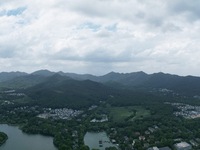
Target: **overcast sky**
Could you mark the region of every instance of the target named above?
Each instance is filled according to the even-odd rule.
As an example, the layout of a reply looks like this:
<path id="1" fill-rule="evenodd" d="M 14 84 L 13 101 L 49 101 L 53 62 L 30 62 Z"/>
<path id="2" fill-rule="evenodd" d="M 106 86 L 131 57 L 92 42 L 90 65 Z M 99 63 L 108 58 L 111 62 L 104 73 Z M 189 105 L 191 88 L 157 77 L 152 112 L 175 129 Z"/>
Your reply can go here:
<path id="1" fill-rule="evenodd" d="M 48 69 L 52 71 L 59 71 L 81 73 L 88 73 L 100 75 L 113 71 L 120 72 L 130 72 L 143 71 L 148 73 L 161 72 L 183 75 L 193 75 L 200 76 L 200 0 L 0 0 L 0 72 L 5 71 L 20 71 L 31 72 L 41 69 Z"/>

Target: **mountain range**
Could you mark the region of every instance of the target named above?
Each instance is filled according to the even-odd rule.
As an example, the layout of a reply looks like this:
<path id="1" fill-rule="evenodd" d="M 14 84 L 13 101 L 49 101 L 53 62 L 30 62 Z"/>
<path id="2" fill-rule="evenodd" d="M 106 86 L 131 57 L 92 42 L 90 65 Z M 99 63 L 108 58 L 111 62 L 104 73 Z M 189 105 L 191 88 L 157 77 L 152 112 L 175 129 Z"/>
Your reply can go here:
<path id="1" fill-rule="evenodd" d="M 13 89 L 22 91 L 38 104 L 47 104 L 53 106 L 55 103 L 60 106 L 69 105 L 67 106 L 75 107 L 81 103 L 81 106 L 88 106 L 98 102 L 104 99 L 112 100 L 111 96 L 116 98 L 114 99 L 124 99 L 126 98 L 129 102 L 136 95 L 138 96 L 138 92 L 134 91 L 146 92 L 144 93 L 154 90 L 166 89 L 166 90 L 185 95 L 193 96 L 200 95 L 200 77 L 190 76 L 181 76 L 162 73 L 147 74 L 143 72 L 121 73 L 111 72 L 105 75 L 101 76 L 96 76 L 88 74 L 81 74 L 58 72 L 54 72 L 47 70 L 40 70 L 29 74 L 22 72 L 12 72 L 8 73 L 4 72 L 0 73 L 0 89 Z"/>
<path id="2" fill-rule="evenodd" d="M 48 70 L 40 70 L 34 72 L 30 74 L 22 72 L 4 72 L 0 73 L 0 87 L 11 88 L 25 88 L 33 86 L 42 82 L 48 77 L 58 74 L 62 76 L 68 77 L 75 80 L 79 81 L 84 80 L 88 80 L 108 85 L 113 86 L 120 88 L 120 87 L 132 89 L 137 88 L 148 89 L 157 88 L 164 88 L 177 91 L 178 92 L 186 92 L 184 91 L 190 92 L 194 94 L 198 94 L 200 91 L 200 77 L 190 76 L 181 76 L 162 73 L 147 74 L 141 71 L 142 72 L 125 73 L 121 73 L 111 72 L 105 75 L 101 76 L 96 76 L 88 74 L 81 74 L 58 72 L 52 72 Z"/>

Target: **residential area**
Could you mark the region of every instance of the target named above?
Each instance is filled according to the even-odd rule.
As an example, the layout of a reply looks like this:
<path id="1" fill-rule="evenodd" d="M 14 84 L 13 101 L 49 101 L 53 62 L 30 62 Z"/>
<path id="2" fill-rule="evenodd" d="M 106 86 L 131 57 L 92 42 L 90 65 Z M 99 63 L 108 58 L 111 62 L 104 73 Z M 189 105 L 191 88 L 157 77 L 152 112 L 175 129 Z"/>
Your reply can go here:
<path id="1" fill-rule="evenodd" d="M 75 117 L 83 113 L 84 112 L 80 110 L 76 110 L 65 108 L 57 109 L 47 108 L 42 109 L 44 110 L 44 113 L 38 115 L 39 118 L 43 118 L 46 119 L 51 117 L 55 119 L 61 119 L 70 120 Z"/>
<path id="2" fill-rule="evenodd" d="M 176 116 L 181 116 L 187 119 L 191 119 L 198 118 L 200 117 L 200 106 L 193 106 L 188 104 L 180 103 L 171 103 L 167 102 L 164 104 L 169 104 L 177 108 L 178 110 L 179 111 L 175 111 L 174 114 Z"/>

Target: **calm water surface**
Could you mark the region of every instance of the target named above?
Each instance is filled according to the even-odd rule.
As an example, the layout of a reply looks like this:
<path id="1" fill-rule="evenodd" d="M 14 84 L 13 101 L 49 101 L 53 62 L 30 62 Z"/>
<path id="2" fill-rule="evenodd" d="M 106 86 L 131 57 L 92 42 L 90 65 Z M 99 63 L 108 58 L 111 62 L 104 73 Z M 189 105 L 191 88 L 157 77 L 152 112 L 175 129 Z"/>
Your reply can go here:
<path id="1" fill-rule="evenodd" d="M 0 131 L 5 133 L 8 135 L 8 139 L 0 148 L 0 150 L 57 150 L 57 149 L 53 144 L 53 139 L 54 138 L 40 135 L 31 135 L 23 133 L 18 127 L 6 125 L 7 124 L 0 124 Z"/>

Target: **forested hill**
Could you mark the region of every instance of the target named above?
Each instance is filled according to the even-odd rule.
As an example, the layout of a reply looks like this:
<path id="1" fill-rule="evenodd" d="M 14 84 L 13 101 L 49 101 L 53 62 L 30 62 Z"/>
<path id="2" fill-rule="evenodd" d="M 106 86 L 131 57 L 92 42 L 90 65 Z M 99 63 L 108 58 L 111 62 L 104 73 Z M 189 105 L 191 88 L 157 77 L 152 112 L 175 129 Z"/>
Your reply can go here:
<path id="1" fill-rule="evenodd" d="M 0 88 L 13 89 L 23 89 L 33 86 L 42 82 L 46 80 L 46 77 L 39 75 L 28 74 L 28 75 L 16 77 L 12 79 L 6 81 L 0 82 Z"/>
<path id="2" fill-rule="evenodd" d="M 94 104 L 98 104 L 101 101 L 103 101 L 109 98 L 109 96 L 116 92 L 115 90 L 100 83 L 95 82 L 88 80 L 80 81 L 72 79 L 68 77 L 62 76 L 58 74 L 49 77 L 44 81 L 32 87 L 25 89 L 25 93 L 34 100 L 35 104 L 40 105 L 44 105 L 54 107 L 68 107 L 73 108 L 90 106 Z"/>
<path id="3" fill-rule="evenodd" d="M 146 90 L 150 91 L 153 89 L 166 89 L 174 91 L 174 92 L 183 93 L 187 95 L 200 95 L 200 77 L 188 76 L 181 76 L 162 73 L 147 74 L 141 71 L 142 72 L 125 73 L 121 73 L 111 72 L 105 75 L 101 76 L 96 76 L 88 74 L 81 74 L 58 72 L 54 72 L 46 70 L 39 70 L 29 74 L 21 72 L 0 73 L 0 87 L 9 88 L 25 88 L 30 87 L 45 81 L 48 78 L 56 74 L 73 79 L 79 81 L 89 80 L 92 81 L 101 83 L 105 85 L 109 85 L 111 87 L 122 89 L 131 89 L 131 90 L 135 89 Z M 6 75 L 8 77 L 5 77 L 5 73 Z"/>
<path id="4" fill-rule="evenodd" d="M 162 73 L 147 74 L 143 72 L 125 73 L 118 73 L 112 72 L 105 75 L 97 77 L 92 76 L 92 78 L 89 77 L 91 76 L 86 76 L 80 75 L 79 79 L 83 79 L 83 77 L 85 77 L 84 79 L 89 79 L 98 82 L 104 83 L 115 86 L 122 86 L 129 89 L 149 89 L 147 90 L 156 89 L 165 89 L 172 90 L 179 93 L 183 93 L 189 95 L 200 95 L 200 77 L 188 76 L 181 76 L 168 74 Z M 76 74 L 76 80 L 78 77 L 77 76 Z"/>
<path id="5" fill-rule="evenodd" d="M 21 72 L 1 72 L 0 75 L 0 82 L 7 81 L 15 78 L 20 76 L 24 76 L 28 74 L 27 73 Z"/>

